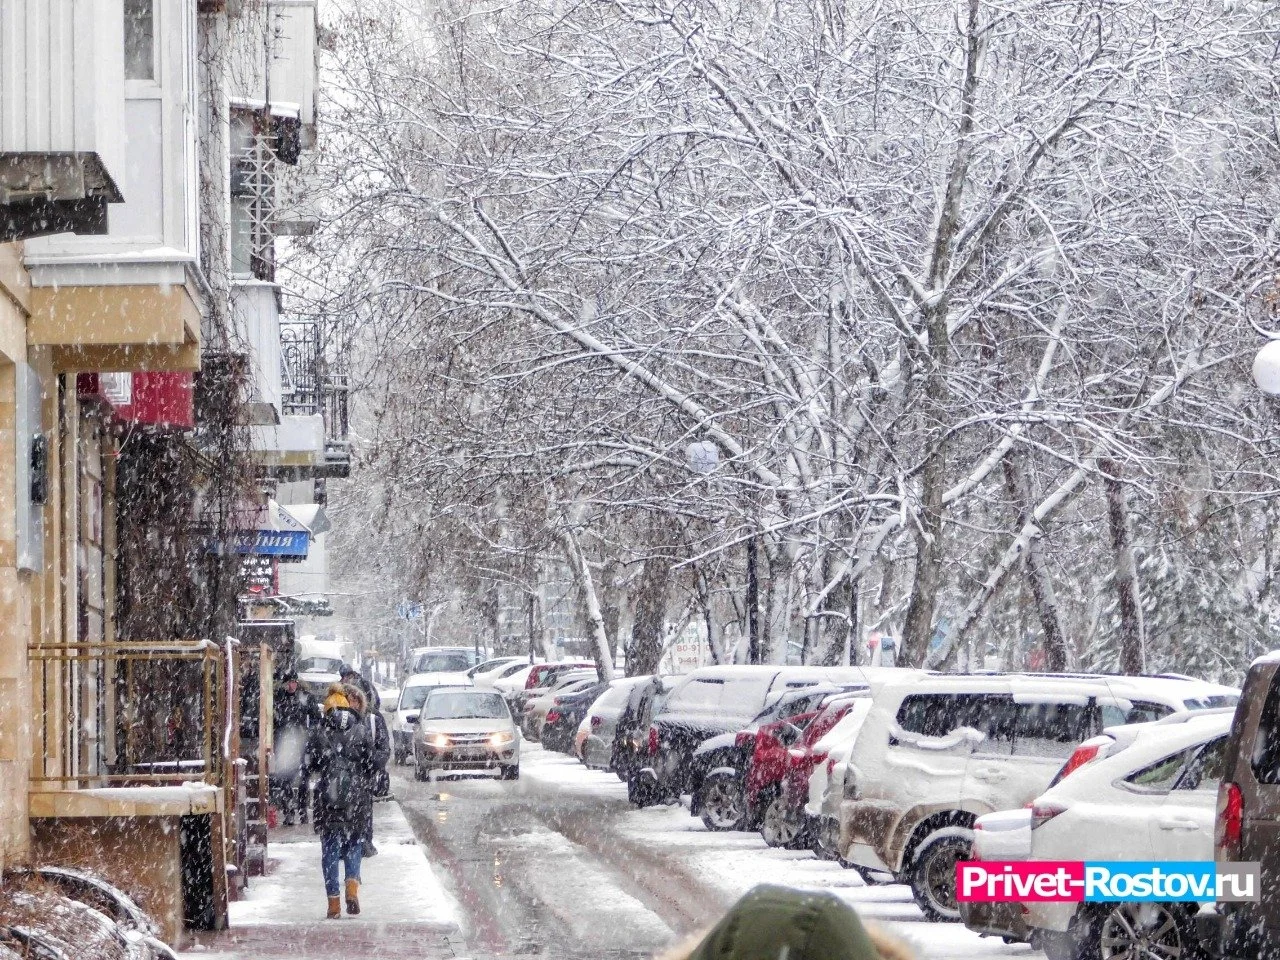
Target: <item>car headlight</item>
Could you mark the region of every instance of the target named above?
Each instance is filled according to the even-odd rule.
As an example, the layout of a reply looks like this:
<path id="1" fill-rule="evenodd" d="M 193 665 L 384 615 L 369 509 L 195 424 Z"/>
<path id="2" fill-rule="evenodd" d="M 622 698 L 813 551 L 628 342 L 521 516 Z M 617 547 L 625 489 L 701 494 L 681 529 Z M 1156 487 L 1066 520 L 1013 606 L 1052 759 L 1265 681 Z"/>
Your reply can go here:
<path id="1" fill-rule="evenodd" d="M 449 737 L 443 734 L 436 734 L 432 740 L 432 745 L 439 749 L 447 749 L 450 745 L 450 741 Z"/>
<path id="2" fill-rule="evenodd" d="M 508 731 L 499 731 L 493 733 L 489 739 L 490 744 L 496 746 L 505 745 L 514 742 L 514 735 Z"/>

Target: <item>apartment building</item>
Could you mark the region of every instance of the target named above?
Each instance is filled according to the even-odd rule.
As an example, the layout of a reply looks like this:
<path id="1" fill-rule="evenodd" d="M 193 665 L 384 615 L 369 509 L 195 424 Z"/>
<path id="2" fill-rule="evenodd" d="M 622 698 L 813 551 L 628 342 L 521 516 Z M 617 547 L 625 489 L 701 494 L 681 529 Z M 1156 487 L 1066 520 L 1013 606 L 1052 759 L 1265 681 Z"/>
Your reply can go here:
<path id="1" fill-rule="evenodd" d="M 0 0 L 0 883 L 7 866 L 37 862 L 89 866 L 136 895 L 176 941 L 184 927 L 216 927 L 226 922 L 226 903 L 244 881 L 245 820 L 262 821 L 262 808 L 245 809 L 237 775 L 241 726 L 237 591 L 223 584 L 257 548 L 256 527 L 278 480 L 316 483 L 345 471 L 345 413 L 338 417 L 333 363 L 321 353 L 311 367 L 325 371 L 310 388 L 285 378 L 274 245 L 278 232 L 302 229 L 279 200 L 284 173 L 316 142 L 317 37 L 315 0 Z M 247 420 L 251 438 L 242 450 L 231 444 Z"/>

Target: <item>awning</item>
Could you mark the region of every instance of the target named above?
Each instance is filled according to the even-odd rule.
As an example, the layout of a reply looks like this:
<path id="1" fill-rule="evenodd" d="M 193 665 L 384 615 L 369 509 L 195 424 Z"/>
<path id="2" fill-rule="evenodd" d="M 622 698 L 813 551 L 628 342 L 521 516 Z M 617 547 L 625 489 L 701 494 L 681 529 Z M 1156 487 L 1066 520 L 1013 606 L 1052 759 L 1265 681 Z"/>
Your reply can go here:
<path id="1" fill-rule="evenodd" d="M 313 536 L 329 532 L 332 528 L 322 505 L 315 503 L 297 504 L 281 505 L 281 509 L 308 529 Z"/>

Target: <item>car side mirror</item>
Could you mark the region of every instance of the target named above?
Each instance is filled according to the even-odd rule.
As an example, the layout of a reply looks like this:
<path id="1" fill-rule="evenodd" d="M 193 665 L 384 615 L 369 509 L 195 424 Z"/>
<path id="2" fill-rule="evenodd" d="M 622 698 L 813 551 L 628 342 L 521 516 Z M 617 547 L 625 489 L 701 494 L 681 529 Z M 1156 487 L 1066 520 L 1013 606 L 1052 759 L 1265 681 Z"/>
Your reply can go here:
<path id="1" fill-rule="evenodd" d="M 406 717 L 406 723 L 413 725 L 417 725 L 420 721 L 420 717 L 416 716 Z"/>
<path id="2" fill-rule="evenodd" d="M 790 746 L 800 739 L 802 732 L 798 727 L 793 724 L 788 723 L 780 728 L 777 735 L 779 740 L 786 746 Z"/>

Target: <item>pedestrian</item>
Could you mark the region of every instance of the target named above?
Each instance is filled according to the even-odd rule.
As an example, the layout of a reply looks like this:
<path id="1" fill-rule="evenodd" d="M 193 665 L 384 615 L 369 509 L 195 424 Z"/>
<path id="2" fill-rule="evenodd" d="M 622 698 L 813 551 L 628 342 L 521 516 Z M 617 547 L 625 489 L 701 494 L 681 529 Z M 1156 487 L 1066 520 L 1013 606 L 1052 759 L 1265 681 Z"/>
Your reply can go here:
<path id="1" fill-rule="evenodd" d="M 359 915 L 359 891 L 366 806 L 371 804 L 367 773 L 372 762 L 373 738 L 367 725 L 348 699 L 341 685 L 334 684 L 325 701 L 323 718 L 308 740 L 305 760 L 307 769 L 317 774 L 318 780 L 315 796 L 314 830 L 321 835 L 322 869 L 328 903 L 327 918 L 336 919 L 341 912 L 339 873 L 339 863 L 344 869 L 347 914 Z"/>
<path id="2" fill-rule="evenodd" d="M 274 738 L 271 771 L 271 789 L 282 812 L 285 826 L 292 826 L 297 820 L 306 823 L 308 802 L 308 779 L 303 761 L 306 746 L 310 731 L 318 725 L 321 715 L 319 706 L 312 695 L 300 684 L 296 672 L 290 670 L 282 674 L 273 699 L 273 716 Z"/>
<path id="3" fill-rule="evenodd" d="M 874 925 L 863 925 L 854 909 L 828 891 L 805 891 L 765 884 L 753 888 L 734 904 L 720 921 L 710 929 L 661 954 L 659 960 L 811 960 L 912 960 L 912 954 L 905 945 Z"/>
<path id="4" fill-rule="evenodd" d="M 340 670 L 340 679 L 342 683 L 356 686 L 361 690 L 369 709 L 381 712 L 381 700 L 376 687 L 351 665 L 343 664 Z"/>
<path id="5" fill-rule="evenodd" d="M 342 686 L 349 703 L 361 716 L 368 727 L 373 738 L 373 749 L 370 759 L 370 767 L 364 772 L 368 795 L 362 834 L 362 851 L 365 858 L 379 855 L 373 840 L 373 798 L 389 794 L 389 776 L 387 769 L 391 751 L 389 734 L 384 719 L 378 711 L 369 708 L 367 699 L 359 686 L 350 682 L 344 682 Z"/>

